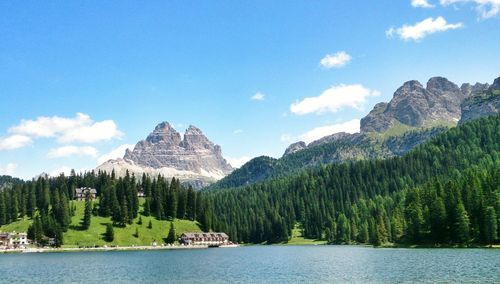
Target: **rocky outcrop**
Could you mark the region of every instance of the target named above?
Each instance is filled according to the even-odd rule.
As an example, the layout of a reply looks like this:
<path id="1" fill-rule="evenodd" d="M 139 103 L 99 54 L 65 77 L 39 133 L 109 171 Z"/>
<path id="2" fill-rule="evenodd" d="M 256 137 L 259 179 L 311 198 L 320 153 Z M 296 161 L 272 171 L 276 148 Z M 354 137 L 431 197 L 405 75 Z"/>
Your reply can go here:
<path id="1" fill-rule="evenodd" d="M 139 174 L 146 173 L 151 175 L 162 174 L 169 177 L 175 177 L 184 182 L 189 182 L 195 186 L 200 187 L 207 185 L 222 178 L 228 174 L 233 170 L 223 157 L 220 146 L 214 144 L 204 135 L 200 129 L 194 126 L 190 126 L 185 132 L 183 137 L 167 122 L 162 122 L 156 126 L 153 132 L 149 134 L 146 139 L 138 142 L 135 146 L 133 150 L 127 150 L 123 159 L 110 160 L 97 168 L 99 170 L 104 170 L 109 172 L 115 170 L 116 174 L 121 175 L 125 174 L 126 170 Z"/>
<path id="2" fill-rule="evenodd" d="M 307 146 L 305 142 L 301 141 L 300 141 L 292 144 L 287 147 L 283 156 L 291 154 L 297 152 L 306 148 Z"/>
<path id="3" fill-rule="evenodd" d="M 366 117 L 361 120 L 361 132 L 383 132 L 387 130 L 392 126 L 399 123 L 411 127 L 424 127 L 438 123 L 451 124 L 456 124 L 461 116 L 461 110 L 460 105 L 465 98 L 478 89 L 482 89 L 482 85 L 463 85 L 461 89 L 457 85 L 442 77 L 432 77 L 427 83 L 425 89 L 420 82 L 414 80 L 406 82 L 401 87 L 397 89 L 391 101 L 386 105 L 382 103 L 376 105 L 372 111 Z"/>
<path id="4" fill-rule="evenodd" d="M 465 122 L 483 117 L 492 115 L 496 115 L 500 113 L 500 77 L 494 80 L 494 82 L 487 90 L 477 91 L 470 97 L 468 98 L 462 103 L 461 108 L 462 116 L 458 124 L 466 123 Z"/>
<path id="5" fill-rule="evenodd" d="M 464 84 L 460 87 L 443 77 L 434 77 L 429 80 L 425 87 L 417 81 L 408 81 L 396 90 L 393 97 L 389 103 L 377 103 L 367 116 L 361 119 L 361 132 L 352 134 L 344 133 L 335 133 L 312 142 L 307 145 L 303 142 L 297 142 L 289 146 L 282 158 L 275 160 L 256 158 L 245 164 L 241 169 L 236 171 L 210 187 L 215 188 L 236 187 L 299 172 L 305 168 L 319 165 L 366 159 L 381 159 L 404 155 L 419 145 L 447 130 L 451 126 L 456 125 L 461 117 L 461 122 L 489 115 L 498 114 L 500 107 L 500 78 L 496 79 L 492 85 L 477 83 L 473 85 L 469 84 Z"/>
<path id="6" fill-rule="evenodd" d="M 339 132 L 321 138 L 312 142 L 308 145 L 308 147 L 312 147 L 327 143 L 331 143 L 332 142 L 350 137 L 353 135 L 345 132 Z"/>

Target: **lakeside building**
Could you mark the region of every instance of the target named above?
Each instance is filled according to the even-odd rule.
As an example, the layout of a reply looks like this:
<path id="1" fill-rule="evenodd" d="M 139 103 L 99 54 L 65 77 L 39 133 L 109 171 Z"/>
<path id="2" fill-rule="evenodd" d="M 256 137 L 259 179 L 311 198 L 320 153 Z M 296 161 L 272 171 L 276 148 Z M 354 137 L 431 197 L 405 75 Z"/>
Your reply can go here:
<path id="1" fill-rule="evenodd" d="M 0 233 L 0 247 L 14 248 L 23 247 L 27 246 L 30 243 L 26 233 L 6 232 L 2 233 Z"/>
<path id="2" fill-rule="evenodd" d="M 206 233 L 195 232 L 191 233 L 183 233 L 180 238 L 181 243 L 188 245 L 198 245 L 217 246 L 224 245 L 228 243 L 229 239 L 228 235 L 222 232 L 212 232 Z"/>
<path id="3" fill-rule="evenodd" d="M 88 187 L 84 187 L 80 188 L 76 188 L 74 192 L 74 199 L 77 200 L 86 200 L 87 195 L 89 196 L 90 200 L 95 200 L 97 196 L 97 192 L 96 189 Z"/>

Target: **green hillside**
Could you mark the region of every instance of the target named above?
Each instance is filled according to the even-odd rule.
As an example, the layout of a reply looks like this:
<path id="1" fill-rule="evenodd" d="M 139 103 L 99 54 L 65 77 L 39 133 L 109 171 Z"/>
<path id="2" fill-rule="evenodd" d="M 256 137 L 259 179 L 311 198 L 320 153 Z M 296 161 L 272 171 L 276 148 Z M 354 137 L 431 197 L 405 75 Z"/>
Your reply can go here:
<path id="1" fill-rule="evenodd" d="M 388 243 L 445 245 L 494 244 L 497 240 L 497 217 L 500 210 L 500 115 L 470 122 L 449 130 L 419 146 L 404 156 L 381 160 L 367 160 L 324 166 L 304 171 L 299 174 L 270 180 L 243 187 L 208 191 L 207 196 L 213 206 L 213 229 L 228 232 L 235 242 L 280 243 L 288 241 L 294 234 L 296 224 L 301 222 L 303 237 L 338 243 L 368 243 L 378 245 Z"/>
<path id="2" fill-rule="evenodd" d="M 122 246 L 143 245 L 150 245 L 153 240 L 156 240 L 159 244 L 164 242 L 163 239 L 167 237 L 171 221 L 159 220 L 153 217 L 148 217 L 142 216 L 142 225 L 137 224 L 139 217 L 134 220 L 133 224 L 127 226 L 123 228 L 119 227 L 114 227 L 114 241 L 110 243 L 103 241 L 103 235 L 106 230 L 106 224 L 112 223 L 111 218 L 107 217 L 92 216 L 91 224 L 88 230 L 80 230 L 80 223 L 83 217 L 85 201 L 72 201 L 71 204 L 76 204 L 76 210 L 75 215 L 71 219 L 71 223 L 67 232 L 64 233 L 64 243 L 63 247 L 71 247 L 101 245 L 118 245 Z M 185 232 L 201 231 L 197 222 L 186 220 L 175 219 L 173 223 L 177 234 L 179 235 Z M 26 232 L 32 221 L 28 218 L 24 218 L 15 222 L 0 227 L 0 231 L 9 231 Z M 150 220 L 152 224 L 152 229 L 147 228 Z M 134 236 L 137 228 L 139 234 L 138 238 Z M 142 199 L 140 212 L 142 211 Z"/>
<path id="3" fill-rule="evenodd" d="M 447 130 L 449 126 L 442 123 L 438 123 L 425 128 L 411 128 L 402 124 L 396 126 L 386 133 L 380 134 L 371 133 L 367 134 L 356 134 L 341 138 L 334 141 L 325 143 L 310 147 L 304 149 L 284 156 L 278 159 L 264 156 L 257 157 L 249 161 L 240 168 L 235 170 L 230 174 L 207 188 L 207 190 L 239 187 L 277 178 L 288 176 L 299 173 L 304 170 L 316 167 L 320 165 L 336 164 L 362 160 L 384 159 L 396 156 L 401 156 L 405 154 L 415 147 L 433 137 Z"/>

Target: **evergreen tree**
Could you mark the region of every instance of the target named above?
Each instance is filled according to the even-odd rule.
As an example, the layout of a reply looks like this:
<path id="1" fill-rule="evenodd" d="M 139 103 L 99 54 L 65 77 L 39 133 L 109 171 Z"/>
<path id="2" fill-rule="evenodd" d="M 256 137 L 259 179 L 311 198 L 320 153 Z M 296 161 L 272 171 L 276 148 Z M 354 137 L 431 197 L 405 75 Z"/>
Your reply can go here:
<path id="1" fill-rule="evenodd" d="M 2 191 L 0 191 L 0 226 L 7 224 L 7 220 L 6 207 L 4 199 L 4 195 Z"/>
<path id="2" fill-rule="evenodd" d="M 139 232 L 137 227 L 136 227 L 134 235 L 135 238 L 138 238 L 139 236 Z"/>
<path id="3" fill-rule="evenodd" d="M 337 242 L 340 243 L 346 243 L 346 244 L 350 243 L 350 225 L 348 220 L 346 216 L 342 213 L 341 213 L 338 218 L 337 225 Z"/>
<path id="4" fill-rule="evenodd" d="M 490 246 L 494 243 L 497 238 L 497 216 L 495 210 L 492 206 L 488 206 L 485 211 L 485 216 L 484 221 L 485 225 L 484 227 L 485 243 L 490 245 Z"/>
<path id="5" fill-rule="evenodd" d="M 152 229 L 153 227 L 152 222 L 150 219 L 147 227 L 148 229 Z"/>
<path id="6" fill-rule="evenodd" d="M 87 197 L 85 203 L 84 215 L 81 224 L 81 226 L 83 230 L 87 230 L 90 226 L 91 222 L 92 210 L 92 202 L 91 202 L 89 197 Z"/>
<path id="7" fill-rule="evenodd" d="M 456 220 L 454 224 L 454 241 L 457 243 L 462 244 L 466 244 L 469 242 L 470 224 L 468 215 L 465 209 L 463 203 L 459 202 L 456 207 L 455 216 L 456 216 Z"/>
<path id="8" fill-rule="evenodd" d="M 106 242 L 112 242 L 114 239 L 114 230 L 112 224 L 108 223 L 106 226 L 105 238 L 104 238 Z"/>
<path id="9" fill-rule="evenodd" d="M 148 197 L 146 197 L 144 205 L 144 209 L 143 214 L 145 216 L 149 216 L 151 215 L 151 211 L 150 198 Z"/>
<path id="10" fill-rule="evenodd" d="M 430 224 L 432 240 L 438 243 L 444 243 L 447 239 L 447 220 L 446 209 L 442 197 L 436 197 L 432 202 L 430 209 Z"/>
<path id="11" fill-rule="evenodd" d="M 168 235 L 166 241 L 167 243 L 172 244 L 176 241 L 175 229 L 173 223 L 174 222 L 170 222 L 170 227 Z"/>

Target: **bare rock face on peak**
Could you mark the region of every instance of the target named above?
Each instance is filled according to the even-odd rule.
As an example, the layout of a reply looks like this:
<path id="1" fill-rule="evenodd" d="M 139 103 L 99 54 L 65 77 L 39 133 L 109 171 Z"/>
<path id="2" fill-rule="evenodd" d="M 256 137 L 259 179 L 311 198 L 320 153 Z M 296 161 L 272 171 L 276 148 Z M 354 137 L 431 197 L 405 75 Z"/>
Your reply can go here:
<path id="1" fill-rule="evenodd" d="M 222 152 L 220 146 L 216 145 L 205 136 L 200 129 L 194 126 L 190 126 L 185 132 L 183 137 L 167 122 L 162 122 L 156 126 L 152 133 L 149 134 L 146 139 L 138 142 L 135 146 L 133 150 L 127 150 L 123 159 L 111 160 L 99 166 L 97 170 L 104 170 L 109 172 L 115 170 L 116 175 L 122 175 L 128 170 L 137 174 L 146 173 L 152 175 L 161 174 L 168 177 L 175 177 L 196 187 L 200 188 L 218 180 L 230 173 L 233 169 L 222 156 Z"/>
<path id="2" fill-rule="evenodd" d="M 414 80 L 406 82 L 396 90 L 392 99 L 389 103 L 383 103 L 377 104 L 371 112 L 366 117 L 361 120 L 361 132 L 383 132 L 394 126 L 401 124 L 411 127 L 425 127 L 439 124 L 454 125 L 458 122 L 461 116 L 461 103 L 472 94 L 484 90 L 489 85 L 476 83 L 476 85 L 464 84 L 459 88 L 456 84 L 443 77 L 434 77 L 429 79 L 425 87 L 419 82 Z"/>
<path id="3" fill-rule="evenodd" d="M 284 156 L 287 155 L 297 152 L 306 148 L 307 146 L 305 142 L 301 141 L 297 142 L 296 142 L 288 146 L 286 150 L 285 151 Z"/>
<path id="4" fill-rule="evenodd" d="M 465 100 L 464 101 L 461 106 L 462 112 L 462 116 L 459 124 L 486 116 L 497 115 L 500 113 L 500 77 L 495 79 L 493 84 L 490 86 L 486 85 L 481 87 L 487 87 L 486 91 L 485 89 L 480 88 L 474 91 L 472 91 L 472 95 Z"/>

